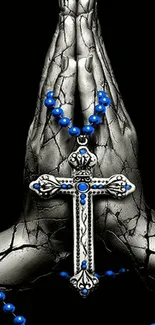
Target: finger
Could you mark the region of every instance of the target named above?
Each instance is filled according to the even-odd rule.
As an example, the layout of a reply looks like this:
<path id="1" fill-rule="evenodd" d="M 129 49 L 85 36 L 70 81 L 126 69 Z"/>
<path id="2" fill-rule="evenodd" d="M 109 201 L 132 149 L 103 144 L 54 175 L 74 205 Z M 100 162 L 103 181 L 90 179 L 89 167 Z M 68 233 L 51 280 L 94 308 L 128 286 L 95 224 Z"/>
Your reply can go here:
<path id="1" fill-rule="evenodd" d="M 39 99 L 40 99 L 42 95 L 42 90 L 45 80 L 47 76 L 48 70 L 52 61 L 54 55 L 55 49 L 56 44 L 59 33 L 59 24 L 57 24 L 57 27 L 55 32 L 53 36 L 53 38 L 47 53 L 46 56 L 43 69 L 40 83 L 39 90 L 39 95 L 38 93 Z"/>
<path id="2" fill-rule="evenodd" d="M 93 36 L 95 41 L 95 45 L 98 56 L 102 66 L 103 71 L 105 76 L 106 82 L 105 88 L 107 93 L 108 93 L 112 100 L 112 108 L 115 112 L 117 116 L 120 127 L 120 129 L 123 134 L 128 132 L 129 136 L 130 135 L 132 130 L 132 135 L 135 139 L 136 141 L 136 133 L 134 127 L 128 114 L 126 110 L 116 81 L 115 78 L 111 65 L 110 61 L 107 55 L 107 54 L 103 40 L 102 35 L 100 24 L 97 15 L 97 4 L 96 2 L 95 15 L 95 19 L 93 19 L 93 23 L 92 28 Z"/>
<path id="3" fill-rule="evenodd" d="M 64 16 L 60 15 L 59 28 L 59 33 L 55 44 L 55 48 L 53 58 L 49 66 L 47 75 L 43 85 L 42 92 L 42 96 L 39 108 L 38 107 L 39 112 L 37 116 L 37 120 L 33 129 L 33 136 L 31 139 L 33 150 L 38 153 L 40 149 L 40 147 L 43 143 L 44 137 L 45 136 L 45 141 L 47 141 L 47 137 L 51 138 L 51 132 L 48 136 L 45 129 L 49 119 L 50 119 L 49 110 L 45 107 L 44 103 L 46 95 L 49 91 L 54 90 L 56 99 L 56 107 L 61 103 L 61 93 L 59 87 L 57 87 L 59 78 L 64 68 L 64 60 L 62 60 L 63 56 L 67 57 L 72 58 L 74 57 L 75 37 L 75 19 L 71 16 Z M 55 125 L 54 124 L 52 131 L 53 135 L 60 130 L 60 127 Z M 71 108 L 72 110 L 73 102 L 72 100 Z M 69 67 L 70 70 L 70 64 Z M 46 137 L 45 134 L 46 132 Z"/>
<path id="4" fill-rule="evenodd" d="M 69 136 L 67 128 L 61 128 L 58 123 L 58 122 L 53 116 L 49 116 L 49 119 L 44 129 L 43 134 L 43 138 L 40 153 L 41 160 L 40 163 L 40 174 L 52 170 L 61 174 L 61 170 L 64 177 L 69 171 L 69 167 L 67 161 L 67 159 L 72 150 L 74 144 L 74 140 Z M 74 59 L 68 58 L 68 67 L 66 70 L 61 72 L 53 88 L 58 92 L 57 105 L 63 109 L 64 115 L 73 120 L 74 97 L 76 81 L 76 63 Z"/>
<path id="5" fill-rule="evenodd" d="M 104 85 L 106 81 L 103 72 L 102 67 L 95 50 L 95 45 L 93 35 L 91 31 L 92 17 L 92 13 L 77 18 L 77 39 L 78 57 L 87 57 L 87 59 L 79 59 L 78 70 L 79 75 L 78 78 L 78 82 L 81 101 L 83 114 L 84 114 L 84 122 L 86 123 L 90 115 L 94 114 L 94 107 L 97 103 L 98 105 L 97 90 L 104 89 Z M 119 125 L 116 116 L 115 112 L 109 108 L 109 111 L 106 117 L 103 128 L 100 131 L 104 137 L 106 145 L 110 135 L 111 136 L 111 140 L 115 140 L 115 136 L 113 132 L 110 133 L 109 125 L 113 123 L 116 130 L 119 131 Z"/>
<path id="6" fill-rule="evenodd" d="M 90 12 L 94 7 L 95 3 L 95 0 L 78 0 L 77 7 L 77 15 L 80 15 L 81 14 Z"/>
<path id="7" fill-rule="evenodd" d="M 36 108 L 34 118 L 29 130 L 28 139 L 33 137 L 32 132 L 36 131 L 37 125 L 38 125 L 38 121 L 40 121 L 40 126 L 38 129 L 38 133 L 42 125 L 41 120 L 42 122 L 41 115 L 40 116 L 42 109 L 43 93 L 43 86 L 45 82 L 47 76 L 48 70 L 54 55 L 56 44 L 59 33 L 59 24 L 58 24 L 51 43 L 46 56 L 40 82 L 38 96 Z"/>
<path id="8" fill-rule="evenodd" d="M 71 15 L 75 16 L 76 14 L 77 1 L 75 0 L 60 0 L 58 1 L 61 12 L 64 15 Z"/>
<path id="9" fill-rule="evenodd" d="M 92 12 L 82 17 L 79 21 L 79 42 L 82 54 L 83 55 L 89 51 L 89 55 L 91 52 L 93 56 L 92 59 L 92 70 L 97 90 L 102 90 L 102 89 L 111 97 L 106 76 L 102 67 L 102 65 L 97 53 L 96 49 L 94 36 L 92 32 L 93 12 Z M 106 116 L 108 125 L 110 125 L 115 128 L 117 128 L 117 131 L 120 131 L 117 115 L 114 109 L 113 108 L 113 101 L 112 104 L 108 110 Z M 97 97 L 97 92 L 96 95 Z"/>

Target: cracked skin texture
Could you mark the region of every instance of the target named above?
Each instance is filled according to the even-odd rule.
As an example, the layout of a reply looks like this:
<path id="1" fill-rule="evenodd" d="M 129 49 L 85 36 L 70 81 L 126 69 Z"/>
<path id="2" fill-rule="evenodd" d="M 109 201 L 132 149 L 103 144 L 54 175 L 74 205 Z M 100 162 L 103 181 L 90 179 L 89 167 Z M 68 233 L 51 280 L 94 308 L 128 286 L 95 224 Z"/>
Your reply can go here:
<path id="1" fill-rule="evenodd" d="M 59 1 L 60 5 L 59 21 L 46 58 L 40 84 L 35 115 L 28 134 L 25 164 L 24 185 L 25 191 L 23 212 L 18 223 L 9 229 L 0 234 L 0 286 L 4 287 L 23 284 L 34 279 L 43 266 L 47 266 L 51 270 L 62 260 L 72 253 L 72 199 L 68 197 L 56 197 L 47 201 L 43 201 L 28 190 L 29 183 L 45 172 L 57 176 L 69 177 L 71 171 L 67 161 L 69 154 L 77 148 L 76 140 L 68 136 L 67 131 L 59 127 L 44 105 L 45 94 L 50 90 L 55 90 L 56 106 L 61 106 L 64 110 L 66 116 L 70 117 L 76 126 L 75 113 L 75 92 L 78 88 L 83 119 L 83 125 L 87 120 L 88 116 L 93 113 L 94 106 L 97 102 L 97 90 L 104 89 L 113 102 L 108 109 L 103 122 L 97 129 L 94 136 L 89 140 L 89 147 L 97 155 L 98 163 L 94 170 L 94 177 L 109 177 L 116 173 L 123 173 L 130 181 L 136 185 L 136 191 L 121 202 L 110 198 L 94 198 L 95 237 L 108 252 L 113 252 L 121 255 L 123 260 L 139 269 L 143 268 L 143 277 L 153 289 L 155 276 L 155 214 L 146 206 L 138 165 L 138 159 L 137 138 L 135 130 L 123 103 L 105 48 L 97 15 L 97 9 L 95 1 L 89 0 L 67 0 Z"/>

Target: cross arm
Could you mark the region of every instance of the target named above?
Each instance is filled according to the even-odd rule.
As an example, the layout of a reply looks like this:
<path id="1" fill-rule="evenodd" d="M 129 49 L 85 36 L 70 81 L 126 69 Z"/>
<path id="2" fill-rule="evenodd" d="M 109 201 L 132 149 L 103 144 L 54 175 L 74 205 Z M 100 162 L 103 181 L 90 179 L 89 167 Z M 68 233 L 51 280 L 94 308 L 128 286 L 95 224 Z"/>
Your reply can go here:
<path id="1" fill-rule="evenodd" d="M 46 174 L 42 174 L 44 175 L 39 176 L 36 180 L 31 182 L 29 186 L 29 188 L 38 194 L 41 198 L 46 199 L 47 199 L 59 193 L 64 194 L 74 194 L 75 190 L 75 186 L 72 178 L 67 178 L 55 177 L 52 175 Z"/>
<path id="2" fill-rule="evenodd" d="M 132 193 L 135 189 L 135 185 L 130 182 L 124 175 L 120 174 L 115 174 L 117 175 L 114 175 L 109 178 L 93 178 L 91 184 L 90 188 L 92 192 L 92 195 L 106 195 L 111 196 L 117 199 L 121 199 Z"/>

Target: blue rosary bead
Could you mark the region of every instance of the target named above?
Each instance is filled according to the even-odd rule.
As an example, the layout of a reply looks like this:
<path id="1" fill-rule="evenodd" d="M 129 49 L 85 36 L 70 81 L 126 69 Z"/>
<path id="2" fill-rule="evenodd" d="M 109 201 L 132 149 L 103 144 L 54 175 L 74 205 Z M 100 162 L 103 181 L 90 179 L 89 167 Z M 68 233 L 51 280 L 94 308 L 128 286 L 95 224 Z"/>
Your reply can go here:
<path id="1" fill-rule="evenodd" d="M 97 273 L 95 273 L 94 276 L 99 279 L 100 277 L 101 276 Z"/>
<path id="2" fill-rule="evenodd" d="M 121 268 L 119 271 L 119 273 L 125 273 L 126 271 L 126 269 L 125 268 Z"/>
<path id="3" fill-rule="evenodd" d="M 104 97 L 99 98 L 99 104 L 101 104 L 105 106 L 109 106 L 111 102 L 111 100 L 106 96 Z"/>
<path id="4" fill-rule="evenodd" d="M 5 312 L 9 312 L 13 313 L 15 310 L 15 306 L 12 304 L 8 303 L 4 305 L 3 308 L 4 313 Z"/>
<path id="5" fill-rule="evenodd" d="M 101 122 L 101 117 L 100 117 L 96 115 L 91 115 L 89 118 L 89 122 L 95 124 L 100 124 Z"/>
<path id="6" fill-rule="evenodd" d="M 97 94 L 98 94 L 98 98 L 101 98 L 106 96 L 106 93 L 103 91 L 98 91 Z"/>
<path id="7" fill-rule="evenodd" d="M 51 108 L 55 106 L 56 104 L 55 100 L 52 98 L 47 98 L 44 102 L 44 103 L 47 108 Z"/>
<path id="8" fill-rule="evenodd" d="M 58 122 L 60 126 L 65 127 L 69 126 L 71 122 L 69 118 L 65 117 L 64 117 L 62 118 L 58 121 Z"/>
<path id="9" fill-rule="evenodd" d="M 88 135 L 92 135 L 93 134 L 95 130 L 94 127 L 93 127 L 90 125 L 85 125 L 82 129 L 83 133 L 87 134 Z"/>
<path id="10" fill-rule="evenodd" d="M 16 324 L 25 325 L 26 323 L 26 319 L 22 316 L 16 316 L 14 319 L 14 324 Z"/>
<path id="11" fill-rule="evenodd" d="M 60 275 L 61 276 L 67 279 L 68 277 L 69 279 L 69 274 L 67 272 L 63 271 L 59 273 Z"/>
<path id="12" fill-rule="evenodd" d="M 115 274 L 113 271 L 109 270 L 110 271 L 106 271 L 105 274 L 106 275 L 111 276 Z"/>
<path id="13" fill-rule="evenodd" d="M 79 128 L 75 126 L 72 127 L 68 130 L 70 131 L 68 131 L 71 136 L 79 136 L 80 134 L 81 133 Z"/>
<path id="14" fill-rule="evenodd" d="M 96 113 L 105 113 L 106 111 L 106 110 L 105 106 L 101 105 L 96 105 L 94 109 Z"/>
<path id="15" fill-rule="evenodd" d="M 47 98 L 52 98 L 54 95 L 54 91 L 49 91 L 46 95 Z"/>
<path id="16" fill-rule="evenodd" d="M 6 297 L 5 293 L 4 293 L 0 291 L 0 301 L 2 301 L 6 299 Z"/>
<path id="17" fill-rule="evenodd" d="M 63 109 L 62 109 L 58 107 L 56 108 L 54 108 L 51 112 L 51 114 L 55 117 L 59 117 L 64 115 L 64 113 Z"/>

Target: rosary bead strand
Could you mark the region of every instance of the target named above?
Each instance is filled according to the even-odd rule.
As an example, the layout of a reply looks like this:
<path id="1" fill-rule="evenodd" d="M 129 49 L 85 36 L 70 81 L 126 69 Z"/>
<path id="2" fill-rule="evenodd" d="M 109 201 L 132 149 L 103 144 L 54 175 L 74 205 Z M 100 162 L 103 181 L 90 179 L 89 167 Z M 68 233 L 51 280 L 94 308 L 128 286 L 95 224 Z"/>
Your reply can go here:
<path id="1" fill-rule="evenodd" d="M 57 119 L 58 123 L 61 127 L 68 127 L 68 131 L 69 135 L 77 137 L 81 134 L 81 130 L 76 126 L 73 126 L 69 127 L 71 123 L 71 121 L 68 117 L 64 116 L 64 112 L 62 108 L 58 107 L 55 107 L 56 103 L 56 102 L 53 97 L 54 97 L 54 91 L 49 91 L 46 95 L 46 100 L 45 98 L 44 104 L 47 108 L 51 109 L 51 115 Z M 90 137 L 93 133 L 94 135 L 95 130 L 94 126 L 99 124 L 103 122 L 102 121 L 101 117 L 97 115 L 99 114 L 105 114 L 106 112 L 107 107 L 111 104 L 111 101 L 104 91 L 101 90 L 97 92 L 99 104 L 95 106 L 94 110 L 94 114 L 89 117 L 87 122 L 91 123 L 82 127 L 82 133 Z"/>
<path id="2" fill-rule="evenodd" d="M 23 316 L 19 315 L 18 316 L 14 314 L 15 308 L 15 306 L 13 304 L 9 303 L 7 303 L 5 302 L 6 296 L 4 292 L 0 291 L 0 303 L 4 304 L 3 305 L 3 308 L 2 308 L 5 313 L 11 313 L 13 316 L 14 317 L 13 322 L 15 324 L 21 325 L 25 325 L 26 324 L 26 320 Z"/>

